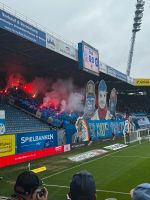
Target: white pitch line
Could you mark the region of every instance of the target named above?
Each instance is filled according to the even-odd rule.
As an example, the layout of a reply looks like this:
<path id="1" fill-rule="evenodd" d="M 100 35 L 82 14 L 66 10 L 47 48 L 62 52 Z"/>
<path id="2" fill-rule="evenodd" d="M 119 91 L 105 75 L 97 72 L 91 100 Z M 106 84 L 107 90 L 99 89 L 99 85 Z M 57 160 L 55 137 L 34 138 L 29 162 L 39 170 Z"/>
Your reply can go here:
<path id="1" fill-rule="evenodd" d="M 112 193 L 117 194 L 130 195 L 130 193 L 127 193 L 118 191 L 104 190 L 97 189 L 96 191 L 99 192 Z M 56 185 L 52 185 L 44 184 L 44 186 L 50 187 L 54 187 L 65 188 L 69 189 L 69 186 Z"/>
<path id="2" fill-rule="evenodd" d="M 122 192 L 116 191 L 104 190 L 100 190 L 98 189 L 95 191 L 99 192 L 112 193 L 117 194 L 130 195 L 130 193 Z"/>
<path id="3" fill-rule="evenodd" d="M 116 158 L 114 157 L 119 158 L 141 158 L 145 159 L 146 158 L 150 158 L 150 156 L 110 156 L 112 157 Z"/>
<path id="4" fill-rule="evenodd" d="M 64 186 L 58 185 L 54 185 L 42 184 L 45 186 L 50 187 L 54 187 L 65 188 L 69 188 L 69 186 Z"/>
<path id="5" fill-rule="evenodd" d="M 101 159 L 112 155 L 125 150 L 129 148 L 135 147 L 136 146 L 140 144 L 134 144 L 136 145 L 126 147 L 126 148 L 121 149 L 115 152 L 110 153 L 106 155 L 93 159 L 89 161 L 87 161 L 78 165 L 76 165 L 72 167 L 66 169 L 55 173 L 41 179 L 44 180 L 52 177 L 63 173 L 73 169 L 76 168 L 77 168 L 81 166 L 95 161 Z"/>

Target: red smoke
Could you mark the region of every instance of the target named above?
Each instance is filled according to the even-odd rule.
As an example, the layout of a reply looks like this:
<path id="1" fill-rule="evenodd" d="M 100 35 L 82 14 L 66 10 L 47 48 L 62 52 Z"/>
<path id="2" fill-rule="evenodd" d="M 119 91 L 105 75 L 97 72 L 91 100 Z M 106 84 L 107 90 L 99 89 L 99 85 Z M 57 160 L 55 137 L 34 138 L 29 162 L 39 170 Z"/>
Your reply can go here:
<path id="1" fill-rule="evenodd" d="M 21 85 L 25 83 L 24 79 L 23 78 L 20 74 L 9 74 L 7 78 L 7 88 L 19 87 Z"/>
<path id="2" fill-rule="evenodd" d="M 49 82 L 49 80 L 45 78 L 41 78 L 37 77 L 32 81 L 27 83 L 24 78 L 23 78 L 21 74 L 15 73 L 17 74 L 9 74 L 7 78 L 7 84 L 6 88 L 12 88 L 16 87 L 17 88 L 15 89 L 20 88 L 25 92 L 29 94 L 34 98 L 38 95 L 36 94 L 42 93 L 40 94 L 45 94 L 45 93 L 48 89 L 50 80 Z"/>
<path id="3" fill-rule="evenodd" d="M 12 74 L 8 76 L 7 81 L 7 88 L 12 88 L 14 87 L 22 89 L 24 92 L 32 96 L 32 98 L 36 98 L 38 94 L 42 94 L 44 95 L 43 102 L 40 108 L 45 107 L 49 107 L 60 110 L 60 112 L 66 111 L 70 112 L 71 111 L 83 111 L 83 90 L 81 93 L 81 90 L 77 92 L 76 93 L 77 89 L 74 85 L 72 80 L 64 80 L 60 79 L 53 83 L 50 82 L 53 82 L 45 78 L 42 78 L 36 77 L 33 81 L 29 82 L 25 81 L 25 79 L 19 74 Z"/>
<path id="4" fill-rule="evenodd" d="M 30 83 L 28 83 L 26 84 L 21 88 L 27 93 L 33 95 L 33 89 L 31 84 Z"/>

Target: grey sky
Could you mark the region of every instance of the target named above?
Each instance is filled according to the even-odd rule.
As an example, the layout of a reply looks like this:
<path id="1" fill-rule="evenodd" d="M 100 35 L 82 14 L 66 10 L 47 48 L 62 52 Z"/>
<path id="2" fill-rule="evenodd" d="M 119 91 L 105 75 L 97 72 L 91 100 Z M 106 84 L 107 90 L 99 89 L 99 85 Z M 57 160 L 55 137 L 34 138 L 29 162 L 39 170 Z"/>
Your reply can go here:
<path id="1" fill-rule="evenodd" d="M 126 74 L 126 69 L 129 49 L 133 20 L 135 8 L 136 0 L 66 0 L 23 0 L 0 0 L 3 3 L 33 19 L 42 25 L 48 28 L 49 31 L 54 32 L 60 35 L 64 38 L 73 42 L 77 43 L 83 40 L 85 41 L 99 50 L 100 59 L 105 63 Z M 150 78 L 150 13 L 150 0 L 146 0 L 144 13 L 142 26 L 141 31 L 137 33 L 136 41 L 131 73 L 131 76 L 136 77 Z"/>

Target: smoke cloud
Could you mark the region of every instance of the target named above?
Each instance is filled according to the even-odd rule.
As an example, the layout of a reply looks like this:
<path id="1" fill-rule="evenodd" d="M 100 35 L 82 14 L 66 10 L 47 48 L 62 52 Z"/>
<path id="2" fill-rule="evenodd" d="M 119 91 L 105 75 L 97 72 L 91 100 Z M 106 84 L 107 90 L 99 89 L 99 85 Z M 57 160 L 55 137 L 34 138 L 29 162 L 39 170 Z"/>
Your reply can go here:
<path id="1" fill-rule="evenodd" d="M 9 74 L 7 78 L 7 88 L 19 87 L 23 89 L 26 93 L 30 94 L 33 98 L 37 97 L 38 93 L 43 95 L 43 102 L 41 106 L 39 107 L 52 107 L 56 109 L 60 112 L 74 112 L 78 111 L 82 112 L 84 109 L 83 101 L 84 99 L 84 91 L 82 88 L 78 88 L 73 84 L 73 80 L 69 79 L 70 80 L 64 80 L 60 79 L 54 82 L 52 82 L 52 80 L 46 78 L 36 77 L 31 82 L 27 82 L 23 77 L 21 74 L 18 73 L 14 74 Z"/>
<path id="2" fill-rule="evenodd" d="M 56 109 L 60 109 L 60 112 L 64 112 L 65 110 L 66 112 L 81 111 L 81 113 L 84 109 L 83 101 L 84 99 L 83 89 L 81 90 L 80 88 L 80 90 L 75 87 L 72 80 L 71 79 L 67 80 L 62 80 L 60 79 L 53 83 L 51 89 L 53 90 L 50 92 L 46 93 L 44 98 L 43 99 L 43 105 L 41 106 L 45 106 L 47 107 L 52 106 Z M 78 89 L 78 93 L 77 91 Z"/>

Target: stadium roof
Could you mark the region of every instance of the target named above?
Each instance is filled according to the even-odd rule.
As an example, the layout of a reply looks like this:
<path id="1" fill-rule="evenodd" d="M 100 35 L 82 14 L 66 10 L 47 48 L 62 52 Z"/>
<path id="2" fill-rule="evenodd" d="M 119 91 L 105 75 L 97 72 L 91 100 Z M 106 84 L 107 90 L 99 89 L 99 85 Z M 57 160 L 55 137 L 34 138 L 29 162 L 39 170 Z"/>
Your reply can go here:
<path id="1" fill-rule="evenodd" d="M 11 73 L 18 72 L 22 73 L 27 79 L 31 79 L 36 76 L 47 76 L 54 79 L 63 78 L 67 79 L 72 77 L 76 84 L 83 86 L 87 81 L 91 79 L 97 83 L 103 78 L 108 84 L 108 89 L 112 89 L 114 87 L 119 91 L 123 90 L 128 91 L 143 90 L 149 92 L 148 87 L 141 87 L 143 88 L 133 86 L 123 81 L 102 72 L 100 72 L 100 76 L 96 76 L 87 72 L 83 71 L 79 69 L 78 62 L 76 58 L 77 51 L 73 46 L 73 51 L 70 46 L 68 47 L 70 51 L 75 52 L 69 55 L 70 59 L 65 54 L 51 50 L 50 48 L 46 48 L 42 43 L 34 42 L 30 39 L 29 41 L 26 37 L 21 37 L 20 34 L 12 33 L 16 30 L 10 30 L 10 23 L 12 19 L 14 21 L 18 18 L 14 17 L 11 18 L 12 15 L 9 14 L 3 17 L 1 14 L 1 18 L 3 19 L 2 24 L 0 21 L 0 50 L 1 48 L 0 57 L 0 68 L 1 76 L 5 76 L 7 72 Z M 26 25 L 28 29 L 34 29 L 31 31 L 38 31 L 43 34 L 43 32 L 24 22 L 24 26 Z M 108 66 L 105 67 L 112 69 L 110 70 L 116 70 Z M 5 26 L 6 21 L 8 26 L 9 27 Z M 3 10 L 0 10 L 2 15 Z M 19 68 L 18 70 L 18 66 L 22 66 Z M 7 21 L 6 20 L 4 17 L 6 17 Z M 121 75 L 123 75 L 120 71 Z"/>

